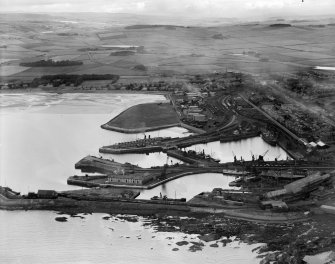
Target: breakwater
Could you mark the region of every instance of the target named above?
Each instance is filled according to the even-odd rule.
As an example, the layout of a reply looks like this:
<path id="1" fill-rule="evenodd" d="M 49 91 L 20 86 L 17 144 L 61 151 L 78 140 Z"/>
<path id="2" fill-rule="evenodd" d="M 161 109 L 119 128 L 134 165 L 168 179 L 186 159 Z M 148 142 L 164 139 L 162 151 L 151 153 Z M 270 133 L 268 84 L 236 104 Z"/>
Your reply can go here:
<path id="1" fill-rule="evenodd" d="M 131 142 L 127 142 L 126 144 L 117 144 L 106 146 L 99 148 L 99 153 L 116 154 L 144 153 L 164 151 L 175 148 L 184 148 L 189 147 L 193 145 L 206 143 L 213 142 L 219 140 L 221 136 L 216 133 L 209 133 L 205 134 L 185 137 L 183 138 L 161 138 L 157 139 L 153 138 L 150 141 L 146 140 L 139 140 Z"/>
<path id="2" fill-rule="evenodd" d="M 186 203 L 166 201 L 137 200 L 121 200 L 117 199 L 95 200 L 84 200 L 86 199 L 78 200 L 61 197 L 54 199 L 9 199 L 0 194 L 0 209 L 7 210 L 48 210 L 69 211 L 77 213 L 88 212 L 93 213 L 126 214 L 149 215 L 159 213 L 177 215 L 182 213 L 187 214 L 190 210 L 186 204 Z"/>
<path id="3" fill-rule="evenodd" d="M 183 202 L 160 200 L 156 201 L 152 200 L 143 200 L 139 199 L 133 200 L 109 199 L 89 199 L 85 200 L 85 198 L 79 200 L 61 197 L 54 199 L 22 199 L 24 198 L 9 199 L 0 193 L 0 209 L 5 210 L 52 210 L 75 213 L 97 213 L 120 214 L 149 215 L 155 215 L 159 214 L 168 215 L 180 215 L 187 216 L 201 214 L 220 214 L 227 217 L 259 222 L 271 222 L 275 223 L 282 222 L 290 222 L 308 220 L 303 214 L 296 213 L 292 214 L 287 213 L 283 214 L 275 213 L 270 214 L 260 210 L 256 212 L 245 209 L 238 210 L 229 208 L 229 206 L 225 206 L 213 205 L 209 206 L 198 204 L 190 204 Z"/>

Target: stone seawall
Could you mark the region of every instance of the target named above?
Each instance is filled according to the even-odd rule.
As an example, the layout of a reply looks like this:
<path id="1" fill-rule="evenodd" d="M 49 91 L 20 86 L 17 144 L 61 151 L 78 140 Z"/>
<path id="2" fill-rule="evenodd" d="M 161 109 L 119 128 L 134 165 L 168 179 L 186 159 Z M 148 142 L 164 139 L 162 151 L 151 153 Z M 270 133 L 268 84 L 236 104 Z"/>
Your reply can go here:
<path id="1" fill-rule="evenodd" d="M 78 213 L 85 212 L 89 212 L 117 214 L 122 213 L 126 214 L 149 215 L 160 213 L 171 215 L 182 214 L 187 214 L 190 210 L 187 203 L 177 202 L 142 200 L 99 200 L 78 200 L 62 197 L 55 199 L 9 199 L 1 195 L 0 196 L 0 209 L 5 210 L 45 210 L 68 211 Z"/>
<path id="2" fill-rule="evenodd" d="M 220 142 L 223 143 L 229 142 L 242 140 L 245 139 L 257 137 L 259 136 L 259 132 L 253 132 L 255 133 L 250 133 L 242 135 L 235 135 L 227 136 L 223 136 L 220 138 Z"/>
<path id="3" fill-rule="evenodd" d="M 112 131 L 123 133 L 127 134 L 140 133 L 158 130 L 166 129 L 168 128 L 181 126 L 180 123 L 175 123 L 173 124 L 163 125 L 159 126 L 147 127 L 138 128 L 130 129 L 117 127 L 106 124 L 101 125 L 101 128 Z"/>
<path id="4" fill-rule="evenodd" d="M 248 221 L 264 222 L 283 223 L 300 221 L 304 221 L 308 219 L 303 213 L 271 213 L 273 214 L 258 210 L 256 211 L 247 209 L 243 210 L 229 209 L 222 207 L 190 204 L 182 202 L 142 200 L 138 199 L 134 200 L 118 200 L 114 199 L 88 200 L 78 200 L 62 197 L 55 199 L 9 199 L 0 194 L 0 210 L 49 210 L 76 213 L 97 213 L 120 214 L 149 215 L 163 214 L 168 215 L 183 215 L 185 216 L 197 214 L 221 214 L 227 217 L 240 219 Z"/>

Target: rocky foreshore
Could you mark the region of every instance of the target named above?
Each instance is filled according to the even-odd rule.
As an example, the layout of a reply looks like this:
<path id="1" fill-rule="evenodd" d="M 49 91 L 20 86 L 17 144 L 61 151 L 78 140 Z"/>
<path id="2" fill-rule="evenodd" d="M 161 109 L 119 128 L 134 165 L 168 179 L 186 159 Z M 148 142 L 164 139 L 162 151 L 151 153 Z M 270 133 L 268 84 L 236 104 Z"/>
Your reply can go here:
<path id="1" fill-rule="evenodd" d="M 243 242 L 249 244 L 262 244 L 252 250 L 257 252 L 261 264 L 267 264 L 271 263 L 282 264 L 294 264 L 305 263 L 304 258 L 308 255 L 315 255 L 324 252 L 335 251 L 335 217 L 325 217 L 322 215 L 314 215 L 309 222 L 284 224 L 262 224 L 242 220 L 230 219 L 220 216 L 206 215 L 194 217 L 167 216 L 157 215 L 142 217 L 134 215 L 106 215 L 101 218 L 107 221 L 138 222 L 142 219 L 144 228 L 153 228 L 155 232 L 181 232 L 185 234 L 182 240 L 170 244 L 173 251 L 178 251 L 180 247 L 187 247 L 189 251 L 194 252 L 203 250 L 206 246 L 219 248 L 224 247 L 235 241 Z M 67 222 L 68 218 L 63 216 L 59 216 L 54 219 L 61 222 Z M 78 217 L 83 219 L 84 215 L 68 214 L 71 217 Z M 197 235 L 197 239 L 191 238 L 186 235 Z M 172 235 L 165 238 L 172 241 Z M 63 211 L 58 214 L 67 215 Z M 335 255 L 331 254 L 332 259 Z"/>
<path id="2" fill-rule="evenodd" d="M 271 263 L 283 264 L 294 263 L 305 263 L 303 259 L 307 255 L 315 255 L 319 253 L 334 250 L 335 252 L 335 217 L 316 215 L 312 216 L 310 221 L 302 223 L 278 224 L 263 224 L 240 220 L 230 219 L 220 216 L 206 216 L 193 218 L 164 216 L 156 217 L 149 217 L 147 222 L 143 225 L 153 226 L 155 230 L 163 232 L 182 232 L 188 234 L 199 234 L 198 238 L 205 242 L 211 242 L 210 247 L 223 247 L 234 240 L 242 241 L 249 244 L 264 243 L 264 245 L 255 249 L 259 253 L 260 263 L 264 264 Z M 176 246 L 189 246 L 189 251 L 195 251 L 202 250 L 204 243 L 198 242 L 190 243 L 186 241 L 179 241 Z"/>

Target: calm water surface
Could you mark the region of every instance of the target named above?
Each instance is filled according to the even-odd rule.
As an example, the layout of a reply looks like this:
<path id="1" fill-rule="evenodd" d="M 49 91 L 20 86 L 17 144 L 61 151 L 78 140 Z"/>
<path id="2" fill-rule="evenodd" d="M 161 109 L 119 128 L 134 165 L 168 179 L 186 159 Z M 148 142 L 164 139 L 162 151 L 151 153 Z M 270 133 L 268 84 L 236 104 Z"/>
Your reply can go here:
<path id="1" fill-rule="evenodd" d="M 178 247 L 175 243 L 184 240 L 190 242 L 199 240 L 196 235 L 186 235 L 182 233 L 167 233 L 157 232 L 152 228 L 141 226 L 146 219 L 140 218 L 139 222 L 134 223 L 121 221 L 116 219 L 102 220 L 103 214 L 96 214 L 85 216 L 86 219 L 70 218 L 68 222 L 63 223 L 54 221 L 55 213 L 49 212 L 26 212 L 22 211 L 8 212 L 0 211 L 1 224 L 0 229 L 0 257 L 1 263 L 12 263 L 43 264 L 47 263 L 58 264 L 85 264 L 90 263 L 99 264 L 109 263 L 128 264 L 139 263 L 154 264 L 159 263 L 163 264 L 180 263 L 216 263 L 224 259 L 224 263 L 249 264 L 258 263 L 259 261 L 251 250 L 259 245 L 248 245 L 243 243 L 233 242 L 224 247 L 214 248 L 208 246 L 214 242 L 207 243 L 203 250 L 195 253 L 188 251 L 189 246 Z M 179 248 L 179 252 L 171 251 L 175 247 Z"/>
<path id="2" fill-rule="evenodd" d="M 108 94 L 64 94 L 30 93 L 28 94 L 0 94 L 0 184 L 9 186 L 13 189 L 24 193 L 41 189 L 54 189 L 59 190 L 74 189 L 75 187 L 66 185 L 67 176 L 81 173 L 73 168 L 75 163 L 86 155 L 99 155 L 98 147 L 122 141 L 142 138 L 144 134 L 122 134 L 101 129 L 100 125 L 106 122 L 127 108 L 138 103 L 157 102 L 164 100 L 163 96 L 154 95 Z M 191 263 L 217 263 L 223 260 L 227 263 L 259 263 L 256 254 L 250 251 L 258 245 L 246 245 L 235 242 L 225 247 L 215 248 L 207 247 L 201 252 L 191 253 L 181 246 L 179 252 L 171 251 L 173 244 L 186 235 L 181 233 L 157 233 L 151 228 L 147 229 L 142 226 L 144 219 L 137 223 L 102 220 L 102 214 L 86 215 L 85 219 L 71 218 L 66 224 L 54 221 L 56 212 L 14 212 L 0 211 L 0 263 Z M 201 191 L 208 191 L 216 187 L 227 188 L 230 178 L 219 174 L 202 174 L 181 178 L 141 194 L 141 197 L 149 198 L 161 192 L 171 197 L 177 196 L 190 198 Z M 219 158 L 223 161 L 230 161 L 232 157 L 231 151 L 248 158 L 251 149 L 256 155 L 270 149 L 267 157 L 274 158 L 280 154 L 285 158 L 285 153 L 278 148 L 272 148 L 257 137 L 256 139 L 226 144 L 215 142 L 204 145 L 194 146 L 193 149 L 202 150 Z M 121 162 L 127 161 L 141 166 L 148 167 L 166 164 L 167 156 L 161 152 L 148 155 L 104 155 Z M 155 132 L 145 133 L 152 136 L 185 136 L 189 134 L 184 128 L 171 128 Z M 167 237 L 174 237 L 171 242 Z"/>

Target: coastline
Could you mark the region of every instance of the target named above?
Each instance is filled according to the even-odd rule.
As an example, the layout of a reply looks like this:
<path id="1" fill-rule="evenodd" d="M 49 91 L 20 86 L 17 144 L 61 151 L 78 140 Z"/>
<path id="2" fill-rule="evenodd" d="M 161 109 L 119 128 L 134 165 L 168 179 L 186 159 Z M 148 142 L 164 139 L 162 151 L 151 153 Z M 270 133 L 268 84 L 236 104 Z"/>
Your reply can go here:
<path id="1" fill-rule="evenodd" d="M 182 211 L 180 207 L 176 208 L 175 209 L 173 204 L 171 207 L 166 205 L 162 206 L 161 204 L 157 205 L 155 204 L 153 208 L 151 203 L 138 204 L 133 202 L 129 203 L 125 203 L 118 201 L 113 202 L 112 206 L 110 202 L 96 201 L 97 202 L 89 201 L 77 201 L 71 202 L 68 200 L 58 201 L 61 203 L 55 202 L 54 200 L 46 201 L 45 208 L 42 208 L 37 205 L 35 209 L 28 200 L 28 207 L 12 209 L 15 210 L 59 210 L 63 211 L 68 210 L 72 212 L 86 210 L 91 213 L 93 208 L 97 212 L 104 212 L 114 214 L 118 212 L 132 214 L 158 214 L 163 215 L 174 214 L 190 216 L 197 215 L 206 215 L 210 216 L 213 215 L 224 218 L 235 219 L 239 219 L 247 222 L 252 221 L 270 224 L 284 223 L 289 222 L 284 216 L 278 222 L 278 218 L 274 215 L 274 218 L 269 221 L 265 221 L 262 219 L 266 214 L 262 215 L 261 212 L 251 213 L 247 211 L 240 211 L 235 209 L 231 209 L 208 207 L 202 207 L 192 206 L 192 212 L 184 212 L 184 205 Z M 63 206 L 62 202 L 66 202 L 66 206 Z M 128 90 L 127 93 L 132 94 Z M 42 200 L 41 204 L 44 204 Z"/>
<path id="2" fill-rule="evenodd" d="M 181 126 L 180 123 L 169 124 L 165 125 L 151 127 L 137 128 L 132 129 L 124 128 L 119 127 L 111 126 L 106 123 L 106 124 L 101 125 L 101 128 L 104 129 L 117 132 L 129 134 L 147 132 L 152 131 L 165 129 L 173 127 L 179 127 Z"/>
<path id="3" fill-rule="evenodd" d="M 26 93 L 39 93 L 43 92 L 48 93 L 56 93 L 60 94 L 67 93 L 83 93 L 92 94 L 97 93 L 104 94 L 102 93 L 119 94 L 145 94 L 162 95 L 166 97 L 167 99 L 168 92 L 160 91 L 145 91 L 123 90 L 110 90 L 106 89 L 92 90 L 75 89 L 71 88 L 57 89 L 58 88 L 50 89 L 35 88 L 32 88 L 28 89 L 0 89 L 0 94 L 5 94 Z"/>
<path id="4" fill-rule="evenodd" d="M 161 214 L 173 216 L 176 215 L 190 216 L 203 215 L 220 215 L 224 217 L 254 222 L 267 223 L 293 223 L 310 220 L 302 213 L 288 213 L 277 215 L 259 210 L 255 211 L 247 208 L 239 208 L 221 205 L 205 205 L 194 203 L 173 201 L 133 199 L 134 200 L 118 199 L 100 199 L 91 200 L 87 198 L 77 199 L 65 198 L 61 197 L 53 199 L 36 199 L 8 198 L 2 193 L 0 193 L 0 210 L 6 210 L 10 211 L 17 210 L 35 210 L 60 211 L 65 212 L 69 211 L 76 214 L 81 213 L 91 213 L 128 214 L 141 216 L 157 214 Z"/>

